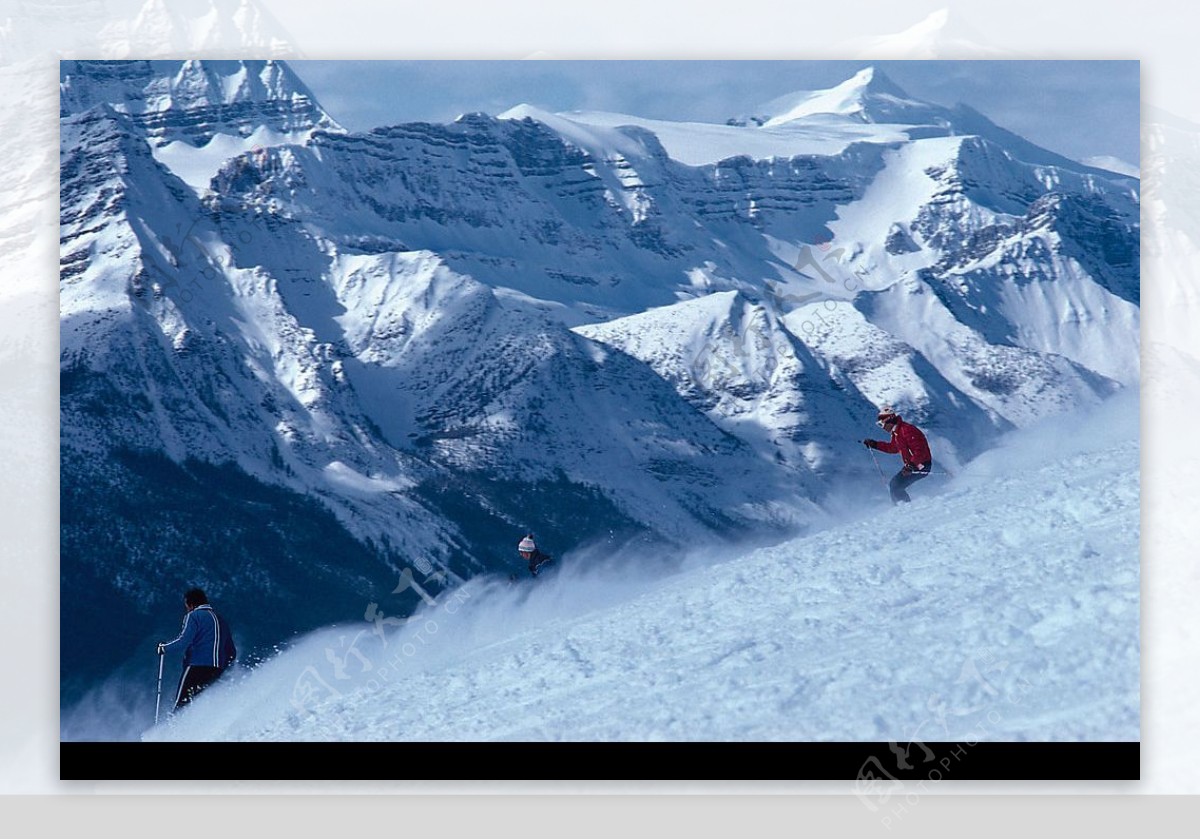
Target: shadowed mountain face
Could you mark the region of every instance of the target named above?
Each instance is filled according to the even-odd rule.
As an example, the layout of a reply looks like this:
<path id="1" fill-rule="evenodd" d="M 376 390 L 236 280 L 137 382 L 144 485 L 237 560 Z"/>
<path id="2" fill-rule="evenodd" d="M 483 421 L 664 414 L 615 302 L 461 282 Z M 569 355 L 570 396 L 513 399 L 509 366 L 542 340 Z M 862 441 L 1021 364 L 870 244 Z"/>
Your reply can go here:
<path id="1" fill-rule="evenodd" d="M 405 568 L 433 578 L 429 589 L 486 571 L 516 569 L 515 540 L 532 528 L 553 554 L 588 545 L 635 546 L 648 564 L 706 540 L 772 539 L 814 523 L 832 494 L 869 487 L 859 448 L 879 405 L 890 402 L 928 431 L 941 460 L 971 458 L 1007 428 L 1096 401 L 1138 378 L 1138 182 L 1068 162 L 984 121 L 914 100 L 876 72 L 863 72 L 832 91 L 797 94 L 761 120 L 741 126 L 677 126 L 612 115 L 470 114 L 448 125 L 411 124 L 345 134 L 282 62 L 63 62 L 61 167 L 62 581 L 64 600 L 99 591 L 106 608 L 127 617 L 124 643 L 104 649 L 73 642 L 90 617 L 64 611 L 64 692 L 73 695 L 129 657 L 131 650 L 176 626 L 179 591 L 197 583 L 234 608 L 247 651 L 332 620 L 359 621 L 368 602 L 402 615 L 417 601 L 392 589 Z"/>

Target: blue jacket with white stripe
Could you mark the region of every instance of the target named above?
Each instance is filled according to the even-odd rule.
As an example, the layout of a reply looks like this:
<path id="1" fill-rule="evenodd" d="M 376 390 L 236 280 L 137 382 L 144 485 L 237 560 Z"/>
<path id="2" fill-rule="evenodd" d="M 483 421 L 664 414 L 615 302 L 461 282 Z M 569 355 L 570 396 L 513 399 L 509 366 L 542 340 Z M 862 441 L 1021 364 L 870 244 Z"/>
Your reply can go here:
<path id="1" fill-rule="evenodd" d="M 175 639 L 162 645 L 163 652 L 179 646 L 183 651 L 183 665 L 214 667 L 225 669 L 236 658 L 236 649 L 227 624 L 208 603 L 194 608 L 186 614 L 180 635 Z"/>

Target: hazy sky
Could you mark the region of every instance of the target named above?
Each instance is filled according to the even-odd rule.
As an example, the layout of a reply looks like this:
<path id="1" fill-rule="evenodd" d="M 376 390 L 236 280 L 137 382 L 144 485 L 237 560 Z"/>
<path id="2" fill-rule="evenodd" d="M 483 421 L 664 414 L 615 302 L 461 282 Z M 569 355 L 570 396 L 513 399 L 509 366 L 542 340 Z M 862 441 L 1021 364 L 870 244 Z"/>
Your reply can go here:
<path id="1" fill-rule="evenodd" d="M 552 111 L 583 109 L 613 111 L 651 118 L 716 122 L 754 112 L 759 105 L 788 92 L 832 87 L 869 64 L 880 68 L 912 96 L 947 106 L 963 101 L 1001 125 L 1049 149 L 1076 159 L 1109 154 L 1136 165 L 1139 160 L 1139 62 L 1132 61 L 857 61 L 294 61 L 290 63 L 334 118 L 353 131 L 408 121 L 446 122 L 470 110 L 497 114 L 517 104 L 528 103 Z"/>

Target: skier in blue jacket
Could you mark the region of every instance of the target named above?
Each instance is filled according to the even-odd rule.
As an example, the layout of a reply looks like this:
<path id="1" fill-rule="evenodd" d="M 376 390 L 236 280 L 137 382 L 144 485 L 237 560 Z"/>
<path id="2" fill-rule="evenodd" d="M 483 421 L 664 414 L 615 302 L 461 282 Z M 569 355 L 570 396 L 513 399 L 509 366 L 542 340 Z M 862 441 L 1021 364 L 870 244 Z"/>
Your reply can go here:
<path id="1" fill-rule="evenodd" d="M 159 655 L 163 655 L 169 650 L 179 648 L 183 653 L 183 668 L 174 709 L 178 710 L 215 681 L 236 658 L 236 649 L 227 622 L 211 607 L 203 590 L 194 587 L 184 595 L 186 611 L 180 635 L 171 641 L 157 644 Z"/>

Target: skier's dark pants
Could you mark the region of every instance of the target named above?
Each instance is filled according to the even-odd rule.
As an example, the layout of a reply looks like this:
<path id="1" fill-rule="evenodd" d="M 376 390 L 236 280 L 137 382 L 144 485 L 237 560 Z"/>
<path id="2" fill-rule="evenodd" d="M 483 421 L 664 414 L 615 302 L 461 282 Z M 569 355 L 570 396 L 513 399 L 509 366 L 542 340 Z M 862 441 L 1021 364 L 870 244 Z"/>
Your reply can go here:
<path id="1" fill-rule="evenodd" d="M 926 465 L 924 470 L 918 471 L 914 470 L 907 465 L 890 480 L 889 487 L 893 503 L 910 502 L 910 498 L 906 491 L 909 486 L 929 475 L 932 467 L 931 463 Z"/>
<path id="2" fill-rule="evenodd" d="M 215 667 L 190 665 L 185 667 L 182 675 L 175 705 L 176 710 L 185 705 L 197 695 L 221 676 L 224 670 Z"/>

